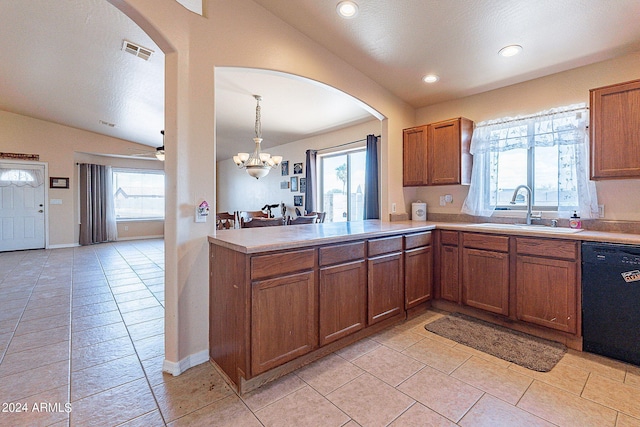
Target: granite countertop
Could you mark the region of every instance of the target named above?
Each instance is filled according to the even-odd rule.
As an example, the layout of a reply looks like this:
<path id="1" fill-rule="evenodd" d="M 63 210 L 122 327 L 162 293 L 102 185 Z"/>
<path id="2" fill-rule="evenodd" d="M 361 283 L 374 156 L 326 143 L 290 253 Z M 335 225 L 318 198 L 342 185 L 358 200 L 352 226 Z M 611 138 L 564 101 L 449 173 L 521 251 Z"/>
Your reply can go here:
<path id="1" fill-rule="evenodd" d="M 438 229 L 508 235 L 529 236 L 536 237 L 629 244 L 640 244 L 640 234 L 584 230 L 572 233 L 562 226 L 555 230 L 550 227 L 539 228 L 533 227 L 517 227 L 500 224 L 479 224 L 456 222 L 412 221 L 385 222 L 378 220 L 365 220 L 367 221 L 316 224 L 224 230 L 219 230 L 209 237 L 209 242 L 240 252 L 248 254 L 306 247 L 313 245 L 337 243 Z"/>

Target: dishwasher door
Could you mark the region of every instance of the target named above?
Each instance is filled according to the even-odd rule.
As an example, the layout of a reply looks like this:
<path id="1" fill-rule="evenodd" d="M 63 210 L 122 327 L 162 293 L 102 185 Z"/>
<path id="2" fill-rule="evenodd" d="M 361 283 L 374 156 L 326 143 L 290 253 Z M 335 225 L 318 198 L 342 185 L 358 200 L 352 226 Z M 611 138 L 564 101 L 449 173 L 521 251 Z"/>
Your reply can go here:
<path id="1" fill-rule="evenodd" d="M 582 311 L 583 333 L 583 350 L 640 365 L 640 246 L 586 242 L 582 246 Z"/>

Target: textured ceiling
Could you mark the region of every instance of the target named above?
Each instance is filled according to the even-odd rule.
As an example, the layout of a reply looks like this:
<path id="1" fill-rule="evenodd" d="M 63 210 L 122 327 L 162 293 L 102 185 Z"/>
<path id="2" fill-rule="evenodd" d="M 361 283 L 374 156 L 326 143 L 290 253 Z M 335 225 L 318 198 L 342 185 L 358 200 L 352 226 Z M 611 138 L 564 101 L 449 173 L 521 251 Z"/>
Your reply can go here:
<path id="1" fill-rule="evenodd" d="M 356 0 L 360 5 L 358 17 L 350 20 L 340 19 L 334 9 L 339 0 L 253 0 L 325 47 L 413 106 L 420 107 L 505 86 L 640 50 L 640 0 Z M 162 144 L 161 130 L 164 126 L 164 59 L 161 51 L 141 29 L 105 0 L 0 0 L 0 109 L 120 138 L 154 147 Z M 224 145 L 246 144 L 253 135 L 255 112 L 254 92 L 263 96 L 263 134 L 265 147 L 284 143 L 373 118 L 352 99 L 311 84 L 284 76 L 233 69 L 218 69 L 216 82 L 218 149 L 219 159 L 236 151 Z M 124 38 L 156 52 L 147 63 L 121 50 Z M 510 58 L 497 56 L 498 49 L 513 42 L 525 48 L 520 55 Z M 420 79 L 426 73 L 437 73 L 442 79 L 434 85 L 425 85 Z M 116 124 L 112 128 L 100 122 Z"/>

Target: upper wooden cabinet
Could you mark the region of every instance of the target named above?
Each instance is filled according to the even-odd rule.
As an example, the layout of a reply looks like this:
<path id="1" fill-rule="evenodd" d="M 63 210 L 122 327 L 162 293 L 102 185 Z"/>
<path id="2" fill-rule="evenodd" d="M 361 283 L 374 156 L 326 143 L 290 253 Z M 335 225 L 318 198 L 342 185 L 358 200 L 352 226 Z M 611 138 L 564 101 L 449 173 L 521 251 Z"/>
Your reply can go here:
<path id="1" fill-rule="evenodd" d="M 640 178 L 640 79 L 629 82 L 608 86 L 590 90 L 591 178 L 595 180 L 604 179 Z"/>
<path id="2" fill-rule="evenodd" d="M 473 122 L 465 118 L 457 118 L 403 130 L 403 186 L 410 186 L 469 184 L 471 179 L 472 157 L 469 150 L 473 128 Z"/>

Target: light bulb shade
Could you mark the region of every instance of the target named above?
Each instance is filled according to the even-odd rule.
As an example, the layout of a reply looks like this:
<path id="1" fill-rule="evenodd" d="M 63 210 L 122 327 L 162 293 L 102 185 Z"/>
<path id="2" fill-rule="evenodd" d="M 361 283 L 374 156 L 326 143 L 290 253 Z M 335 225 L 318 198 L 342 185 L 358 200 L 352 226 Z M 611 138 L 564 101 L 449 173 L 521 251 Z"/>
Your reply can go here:
<path id="1" fill-rule="evenodd" d="M 242 162 L 239 157 L 238 155 L 234 155 L 233 158 L 234 163 L 239 166 Z"/>
<path id="2" fill-rule="evenodd" d="M 271 155 L 269 153 L 261 152 L 259 156 L 261 161 L 266 162 L 270 159 Z"/>
<path id="3" fill-rule="evenodd" d="M 247 166 L 246 169 L 247 173 L 251 176 L 257 179 L 261 178 L 265 176 L 269 173 L 270 169 L 269 167 L 261 166 Z"/>
<path id="4" fill-rule="evenodd" d="M 164 150 L 157 150 L 155 154 L 156 158 L 161 161 L 164 161 L 165 159 L 165 154 Z"/>
<path id="5" fill-rule="evenodd" d="M 238 158 L 239 158 L 241 162 L 246 162 L 249 158 L 249 153 L 240 152 L 242 153 L 238 153 Z"/>
<path id="6" fill-rule="evenodd" d="M 271 159 L 273 160 L 274 164 L 275 165 L 279 165 L 282 161 L 283 157 L 281 156 L 272 156 Z"/>

